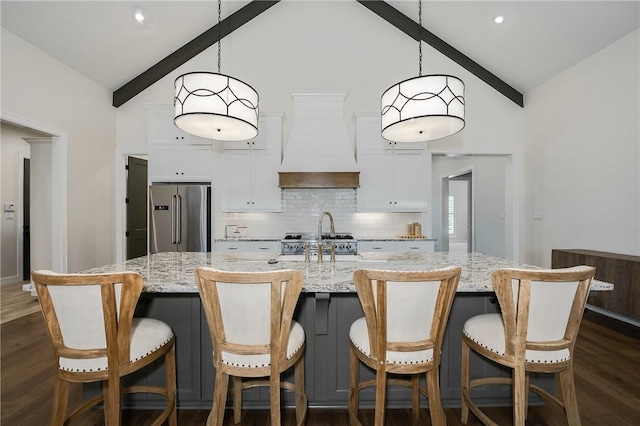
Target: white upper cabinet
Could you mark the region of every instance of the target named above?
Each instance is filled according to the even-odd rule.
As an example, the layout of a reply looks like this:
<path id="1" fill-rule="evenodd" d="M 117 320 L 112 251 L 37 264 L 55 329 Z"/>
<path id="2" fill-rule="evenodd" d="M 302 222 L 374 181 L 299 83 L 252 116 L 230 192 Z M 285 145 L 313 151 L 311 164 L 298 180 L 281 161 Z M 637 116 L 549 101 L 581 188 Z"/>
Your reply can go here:
<path id="1" fill-rule="evenodd" d="M 258 123 L 259 133 L 257 137 L 249 141 L 233 142 L 224 142 L 221 165 L 222 174 L 221 179 L 221 207 L 223 212 L 281 212 L 281 190 L 278 185 L 278 173 L 281 162 L 282 130 L 282 114 L 270 113 L 260 115 Z"/>
<path id="2" fill-rule="evenodd" d="M 149 182 L 211 182 L 213 174 L 213 149 L 212 140 L 206 139 L 186 133 L 176 127 L 173 122 L 174 110 L 170 105 L 148 106 L 148 124 Z"/>
<path id="3" fill-rule="evenodd" d="M 427 211 L 428 207 L 428 191 L 431 179 L 431 157 L 424 147 L 424 143 L 392 143 L 381 137 L 381 127 L 379 114 L 358 114 L 356 120 L 357 160 L 360 171 L 360 187 L 358 191 L 358 211 L 418 212 Z"/>

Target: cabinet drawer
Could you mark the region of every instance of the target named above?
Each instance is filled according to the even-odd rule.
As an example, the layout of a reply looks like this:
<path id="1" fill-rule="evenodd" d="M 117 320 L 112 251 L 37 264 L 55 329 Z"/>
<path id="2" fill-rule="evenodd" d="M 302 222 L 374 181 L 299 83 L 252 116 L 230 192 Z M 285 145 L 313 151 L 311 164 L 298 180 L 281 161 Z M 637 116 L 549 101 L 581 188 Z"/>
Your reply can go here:
<path id="1" fill-rule="evenodd" d="M 358 251 L 363 252 L 434 252 L 434 241 L 416 240 L 411 240 L 407 241 L 401 240 L 396 241 L 392 240 L 378 241 L 359 241 L 358 242 Z"/>
<path id="2" fill-rule="evenodd" d="M 223 252 L 261 252 L 278 254 L 281 250 L 281 244 L 279 240 L 267 240 L 263 241 L 216 241 L 215 245 L 216 251 Z"/>

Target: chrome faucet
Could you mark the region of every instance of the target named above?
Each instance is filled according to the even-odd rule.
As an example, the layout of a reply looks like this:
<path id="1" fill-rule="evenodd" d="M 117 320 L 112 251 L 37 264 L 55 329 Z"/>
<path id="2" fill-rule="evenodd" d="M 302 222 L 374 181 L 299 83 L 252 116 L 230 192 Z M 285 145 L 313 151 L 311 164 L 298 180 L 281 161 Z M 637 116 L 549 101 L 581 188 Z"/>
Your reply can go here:
<path id="1" fill-rule="evenodd" d="M 320 214 L 318 221 L 318 263 L 322 263 L 323 261 L 322 253 L 323 249 L 322 234 L 323 220 L 325 216 L 329 216 L 330 226 L 330 237 L 335 238 L 335 230 L 333 217 L 331 213 L 327 211 L 325 211 Z M 331 261 L 335 263 L 335 245 L 332 241 L 330 244 Z"/>

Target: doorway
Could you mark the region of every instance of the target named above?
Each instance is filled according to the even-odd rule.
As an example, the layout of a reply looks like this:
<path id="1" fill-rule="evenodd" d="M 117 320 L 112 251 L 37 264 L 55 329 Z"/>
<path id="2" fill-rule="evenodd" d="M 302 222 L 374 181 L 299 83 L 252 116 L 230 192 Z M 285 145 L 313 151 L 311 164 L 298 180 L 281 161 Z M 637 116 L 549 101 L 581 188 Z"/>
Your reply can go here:
<path id="1" fill-rule="evenodd" d="M 467 243 L 471 251 L 508 259 L 517 258 L 517 204 L 515 194 L 517 181 L 514 175 L 513 154 L 469 154 L 433 153 L 432 158 L 433 210 L 432 232 L 438 240 L 435 245 L 436 251 L 449 251 L 449 235 L 448 207 L 449 183 L 454 182 L 455 178 L 466 179 L 471 183 L 468 189 L 470 196 L 468 204 L 469 214 L 469 232 L 470 239 Z M 471 176 L 464 176 L 469 172 Z"/>
<path id="2" fill-rule="evenodd" d="M 443 177 L 442 182 L 441 200 L 442 212 L 441 237 L 441 251 L 454 252 L 470 252 L 474 251 L 473 205 L 472 185 L 473 173 L 470 169 L 455 175 Z"/>
<path id="3" fill-rule="evenodd" d="M 447 177 L 448 183 L 448 192 L 446 201 L 443 193 L 443 205 L 447 206 L 447 226 L 445 229 L 449 238 L 449 252 L 473 252 L 474 233 L 471 219 L 473 215 L 472 188 L 472 172 L 470 171 L 457 176 Z"/>
<path id="4" fill-rule="evenodd" d="M 59 272 L 67 272 L 68 245 L 67 240 L 67 187 L 68 137 L 66 131 L 0 110 L 0 122 L 3 128 L 15 128 L 22 135 L 18 136 L 30 144 L 31 148 L 29 171 L 29 211 L 29 264 L 31 269 L 50 269 Z M 23 228 L 23 214 L 18 214 L 19 243 L 17 252 L 21 260 L 17 271 L 20 278 L 23 274 L 24 267 Z M 23 208 L 24 202 L 22 187 L 15 198 L 20 197 L 19 204 Z M 41 196 L 33 192 L 45 188 L 48 192 L 47 196 Z M 19 185 L 23 186 L 23 175 L 18 176 Z M 37 201 L 43 205 L 37 206 L 30 201 Z M 19 161 L 20 168 L 23 169 L 23 162 Z"/>

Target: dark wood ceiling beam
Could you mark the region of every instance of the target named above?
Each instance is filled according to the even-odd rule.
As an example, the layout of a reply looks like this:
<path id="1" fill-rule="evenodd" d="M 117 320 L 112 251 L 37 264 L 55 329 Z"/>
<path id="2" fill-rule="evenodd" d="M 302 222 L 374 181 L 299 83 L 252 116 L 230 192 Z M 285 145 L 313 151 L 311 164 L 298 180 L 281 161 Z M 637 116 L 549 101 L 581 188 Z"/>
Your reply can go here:
<path id="1" fill-rule="evenodd" d="M 220 39 L 217 24 L 157 63 L 113 92 L 112 103 L 114 107 L 119 107 L 153 84 L 216 43 L 249 21 L 279 2 L 279 0 L 272 1 L 266 0 L 254 0 L 220 22 Z"/>
<path id="2" fill-rule="evenodd" d="M 356 0 L 361 4 L 412 38 L 417 41 L 421 38 L 425 42 L 467 70 L 512 101 L 521 107 L 524 107 L 523 94 L 518 91 L 492 73 L 434 34 L 424 28 L 420 31 L 417 23 L 384 1 L 382 0 Z"/>

